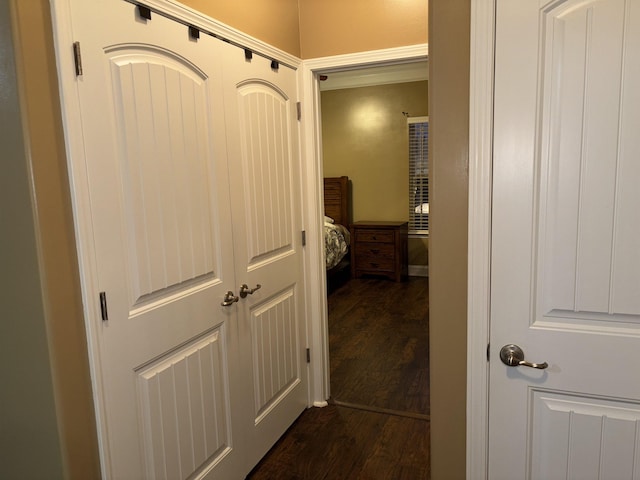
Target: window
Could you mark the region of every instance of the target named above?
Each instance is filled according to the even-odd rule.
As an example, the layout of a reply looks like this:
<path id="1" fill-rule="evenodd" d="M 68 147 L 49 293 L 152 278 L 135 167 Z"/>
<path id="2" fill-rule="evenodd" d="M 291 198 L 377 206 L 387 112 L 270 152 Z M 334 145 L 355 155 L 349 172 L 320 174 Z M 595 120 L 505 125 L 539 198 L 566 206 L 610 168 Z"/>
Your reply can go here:
<path id="1" fill-rule="evenodd" d="M 408 124 L 409 146 L 409 233 L 427 235 L 429 232 L 429 205 L 428 162 L 428 117 L 411 117 L 407 119 Z"/>

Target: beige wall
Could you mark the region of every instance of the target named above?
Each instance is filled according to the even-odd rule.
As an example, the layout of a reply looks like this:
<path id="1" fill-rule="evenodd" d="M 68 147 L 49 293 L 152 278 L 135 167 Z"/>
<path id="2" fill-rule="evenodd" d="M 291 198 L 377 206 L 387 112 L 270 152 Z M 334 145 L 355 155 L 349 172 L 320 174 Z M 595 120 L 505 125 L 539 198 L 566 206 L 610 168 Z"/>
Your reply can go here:
<path id="1" fill-rule="evenodd" d="M 427 0 L 299 0 L 300 16 L 300 47 L 302 58 L 306 59 L 410 45 L 427 43 Z"/>
<path id="2" fill-rule="evenodd" d="M 301 57 L 300 48 L 300 38 L 298 0 L 214 0 L 181 0 L 182 3 L 238 30 L 250 35 L 297 57 Z"/>
<path id="3" fill-rule="evenodd" d="M 240 2 L 233 0 L 181 0 L 184 4 L 224 23 L 294 55 L 304 59 L 427 43 L 427 0 L 280 0 L 276 1 L 252 0 Z"/>
<path id="4" fill-rule="evenodd" d="M 1 337 L 10 340 L 12 348 L 21 350 L 20 361 L 12 365 L 30 383 L 33 379 L 22 360 L 37 358 L 52 376 L 50 380 L 54 395 L 57 420 L 58 449 L 55 454 L 62 463 L 67 479 L 99 478 L 98 450 L 79 283 L 65 154 L 63 140 L 53 47 L 49 4 L 47 0 L 33 0 L 29 2 L 14 0 L 10 2 L 13 14 L 13 32 L 21 97 L 21 112 L 26 139 L 21 166 L 31 169 L 35 195 L 22 213 L 22 221 L 33 219 L 33 231 L 11 236 L 25 247 L 36 241 L 39 246 L 39 263 L 31 277 L 40 281 L 30 290 L 21 290 L 36 306 L 37 300 L 42 299 L 42 312 L 29 314 L 29 319 L 15 315 L 13 335 Z M 46 428 L 37 425 L 35 432 L 22 425 L 17 436 L 28 435 L 25 445 L 31 456 L 38 454 L 30 461 L 15 455 L 17 477 L 8 474 L 7 478 L 27 478 L 24 468 L 37 465 L 45 470 L 39 478 L 56 478 L 57 474 L 46 469 L 40 462 L 41 456 L 54 455 L 54 441 L 49 438 L 49 448 L 38 448 L 33 442 L 44 441 Z M 5 383 L 2 390 L 14 392 L 22 418 L 37 418 L 46 408 L 37 408 L 25 399 L 24 390 L 7 388 Z M 34 355 L 32 351 L 38 343 L 32 343 L 31 333 L 35 331 L 32 321 L 47 334 L 47 345 Z M 30 253 L 17 251 L 9 253 L 2 249 L 2 253 L 12 255 L 12 259 L 20 261 Z M 47 397 L 39 394 L 41 389 L 34 381 L 33 400 L 45 401 Z M 12 276 L 3 271 L 2 280 L 12 283 Z M 22 185 L 24 195 L 29 195 L 28 185 Z M 8 468 L 11 462 L 2 462 L 3 468 Z M 32 206 L 35 211 L 35 220 L 31 213 Z"/>
<path id="5" fill-rule="evenodd" d="M 99 478 L 97 449 L 90 391 L 83 322 L 80 312 L 79 294 L 65 173 L 56 85 L 51 53 L 49 6 L 46 0 L 28 2 L 0 2 L 0 54 L 2 69 L 0 84 L 0 142 L 3 151 L 2 174 L 0 178 L 0 224 L 3 228 L 0 252 L 0 304 L 3 310 L 0 325 L 0 368 L 2 407 L 0 422 L 0 478 Z M 14 47 L 35 53 L 30 60 L 24 60 L 20 54 L 14 55 Z"/>
<path id="6" fill-rule="evenodd" d="M 325 176 L 347 175 L 352 181 L 353 209 L 353 220 L 408 220 L 408 148 L 407 121 L 402 112 L 408 112 L 413 116 L 428 115 L 427 81 L 323 91 L 321 95 L 323 158 Z"/>
<path id="7" fill-rule="evenodd" d="M 467 249 L 468 153 L 469 72 L 470 0 L 430 1 L 429 86 L 430 110 L 430 134 L 429 155 L 431 163 L 430 268 L 430 364 L 432 476 L 433 480 L 465 478 L 466 394 Z"/>
<path id="8" fill-rule="evenodd" d="M 348 175 L 352 182 L 353 220 L 408 221 L 408 143 L 406 119 L 402 112 L 409 112 L 411 116 L 428 116 L 427 81 L 414 82 L 324 91 L 321 95 L 322 129 L 324 176 Z M 428 265 L 428 238 L 413 239 L 409 239 L 409 265 Z"/>

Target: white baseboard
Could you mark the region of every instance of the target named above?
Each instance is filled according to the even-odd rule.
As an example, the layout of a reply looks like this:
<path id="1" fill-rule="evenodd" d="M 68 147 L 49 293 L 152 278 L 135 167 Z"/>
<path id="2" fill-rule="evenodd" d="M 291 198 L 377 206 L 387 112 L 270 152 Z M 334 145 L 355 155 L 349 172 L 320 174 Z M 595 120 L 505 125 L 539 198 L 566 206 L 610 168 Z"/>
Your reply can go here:
<path id="1" fill-rule="evenodd" d="M 428 277 L 429 275 L 428 269 L 428 265 L 408 265 L 408 275 L 411 276 Z"/>

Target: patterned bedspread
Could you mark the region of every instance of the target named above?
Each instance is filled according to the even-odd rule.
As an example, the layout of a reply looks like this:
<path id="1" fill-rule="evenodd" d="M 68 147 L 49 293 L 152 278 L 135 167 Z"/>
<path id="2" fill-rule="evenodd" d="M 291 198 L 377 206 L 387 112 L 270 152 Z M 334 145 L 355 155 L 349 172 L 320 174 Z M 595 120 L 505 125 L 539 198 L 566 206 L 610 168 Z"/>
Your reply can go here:
<path id="1" fill-rule="evenodd" d="M 347 253 L 350 241 L 350 235 L 348 229 L 341 225 L 330 222 L 325 220 L 324 226 L 326 269 L 328 270 L 336 266 Z"/>

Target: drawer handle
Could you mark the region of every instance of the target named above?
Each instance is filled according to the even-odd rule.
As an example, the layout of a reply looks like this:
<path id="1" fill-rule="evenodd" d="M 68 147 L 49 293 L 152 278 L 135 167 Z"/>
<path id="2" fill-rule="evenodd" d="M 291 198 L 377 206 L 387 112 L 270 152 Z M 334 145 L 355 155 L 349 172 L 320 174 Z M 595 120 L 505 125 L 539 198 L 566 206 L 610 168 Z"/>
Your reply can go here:
<path id="1" fill-rule="evenodd" d="M 376 268 L 380 265 L 376 263 L 370 263 L 371 267 Z"/>
<path id="2" fill-rule="evenodd" d="M 371 249 L 371 252 L 374 254 L 379 254 L 380 252 L 380 250 L 378 249 Z"/>

